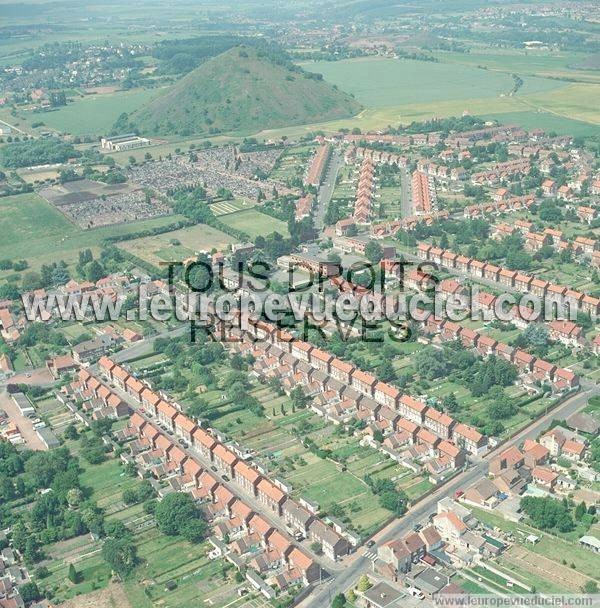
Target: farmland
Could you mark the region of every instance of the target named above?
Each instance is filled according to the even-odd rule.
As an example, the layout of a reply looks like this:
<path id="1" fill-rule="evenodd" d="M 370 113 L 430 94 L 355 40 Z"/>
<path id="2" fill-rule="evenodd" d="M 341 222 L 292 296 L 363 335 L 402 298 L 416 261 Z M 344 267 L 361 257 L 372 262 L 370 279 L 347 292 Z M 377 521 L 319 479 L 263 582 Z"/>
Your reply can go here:
<path id="1" fill-rule="evenodd" d="M 132 111 L 156 95 L 156 90 L 135 90 L 79 97 L 64 107 L 50 111 L 35 113 L 24 113 L 25 118 L 30 122 L 43 122 L 45 129 L 51 129 L 73 135 L 100 135 L 109 132 L 121 113 Z"/>

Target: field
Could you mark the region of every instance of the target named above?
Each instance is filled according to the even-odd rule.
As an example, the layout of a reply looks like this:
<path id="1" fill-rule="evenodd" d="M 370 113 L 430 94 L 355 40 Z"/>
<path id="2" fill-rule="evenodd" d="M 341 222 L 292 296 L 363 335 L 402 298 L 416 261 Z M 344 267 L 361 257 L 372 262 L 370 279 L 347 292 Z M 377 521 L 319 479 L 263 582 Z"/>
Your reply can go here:
<path id="1" fill-rule="evenodd" d="M 350 92 L 368 108 L 381 108 L 429 102 L 492 97 L 508 95 L 514 86 L 510 75 L 457 64 L 433 63 L 419 61 L 372 58 L 362 58 L 335 62 L 318 62 L 307 65 L 310 70 L 323 74 L 325 79 Z M 546 92 L 563 87 L 562 83 L 534 77 L 526 81 L 522 89 L 523 93 Z"/>
<path id="2" fill-rule="evenodd" d="M 40 112 L 28 112 L 23 114 L 29 122 L 44 122 L 42 129 L 51 129 L 64 133 L 75 135 L 103 135 L 110 131 L 116 120 L 123 112 L 128 113 L 141 106 L 157 94 L 157 90 L 137 90 L 133 91 L 121 91 L 106 94 L 78 97 L 68 105 L 52 111 Z"/>
<path id="3" fill-rule="evenodd" d="M 253 238 L 260 235 L 265 236 L 273 232 L 278 232 L 285 237 L 289 236 L 286 224 L 282 221 L 267 215 L 255 209 L 249 209 L 223 216 L 219 219 L 229 226 L 235 229 L 243 231 Z"/>
<path id="4" fill-rule="evenodd" d="M 574 57 L 550 58 L 538 58 L 535 65 L 523 55 L 474 55 L 475 61 L 467 55 L 441 54 L 439 63 L 403 59 L 363 58 L 344 60 L 336 62 L 302 62 L 305 69 L 323 74 L 326 80 L 352 93 L 366 108 L 355 119 L 330 122 L 319 126 L 325 130 L 358 127 L 365 129 L 383 128 L 387 125 L 467 113 L 499 117 L 509 113 L 506 122 L 514 121 L 516 113 L 528 113 L 516 117 L 523 120 L 524 126 L 545 128 L 554 116 L 553 129 L 561 132 L 568 127 L 577 126 L 580 133 L 583 129 L 579 122 L 573 125 L 571 121 L 587 122 L 593 127 L 600 124 L 600 113 L 594 99 L 598 98 L 598 79 L 588 72 L 569 72 L 567 65 Z M 510 95 L 514 85 L 512 73 L 517 73 L 523 80 L 523 85 L 516 94 Z M 315 125 L 285 130 L 290 135 L 299 135 L 313 129 Z M 486 56 L 489 61 L 494 58 L 498 67 L 486 69 Z M 281 130 L 264 131 L 263 136 L 276 136 Z M 558 79 L 565 76 L 579 81 L 572 83 Z"/>
<path id="5" fill-rule="evenodd" d="M 547 112 L 537 111 L 518 111 L 514 112 L 487 114 L 482 117 L 487 120 L 497 120 L 505 124 L 516 124 L 528 130 L 541 128 L 549 132 L 555 132 L 560 135 L 585 136 L 600 133 L 600 127 L 583 121 L 570 119 Z"/>
<path id="6" fill-rule="evenodd" d="M 58 210 L 35 194 L 23 194 L 0 199 L 0 233 L 3 237 L 0 246 L 0 259 L 27 259 L 32 267 L 62 259 L 69 262 L 75 259 L 79 250 L 89 247 L 97 250 L 101 243 L 106 237 L 126 234 L 156 227 L 168 225 L 183 219 L 179 216 L 170 216 L 89 230 L 81 230 L 70 223 Z"/>
<path id="7" fill-rule="evenodd" d="M 181 261 L 201 251 L 210 251 L 214 249 L 223 250 L 236 240 L 225 233 L 206 225 L 196 225 L 194 226 L 173 231 L 154 236 L 135 239 L 121 243 L 120 247 L 142 259 L 156 265 L 165 261 Z M 172 241 L 178 241 L 180 245 L 172 245 Z"/>

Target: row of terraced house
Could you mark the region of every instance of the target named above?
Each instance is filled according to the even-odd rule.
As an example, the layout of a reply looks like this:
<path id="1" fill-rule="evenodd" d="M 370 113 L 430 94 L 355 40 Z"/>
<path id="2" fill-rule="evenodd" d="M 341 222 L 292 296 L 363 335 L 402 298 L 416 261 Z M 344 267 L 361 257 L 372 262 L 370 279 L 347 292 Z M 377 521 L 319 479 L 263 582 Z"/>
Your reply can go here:
<path id="1" fill-rule="evenodd" d="M 324 554 L 333 560 L 337 559 L 348 553 L 349 547 L 346 539 L 321 522 L 316 515 L 291 498 L 285 489 L 268 478 L 219 440 L 208 430 L 203 428 L 183 413 L 178 405 L 167 400 L 164 395 L 158 394 L 147 384 L 130 375 L 125 368 L 114 363 L 111 359 L 104 357 L 98 361 L 102 373 L 122 390 L 130 394 L 143 407 L 176 435 L 194 447 L 221 472 L 229 476 L 275 515 L 282 518 L 294 533 L 298 532 L 314 541 L 322 544 Z"/>

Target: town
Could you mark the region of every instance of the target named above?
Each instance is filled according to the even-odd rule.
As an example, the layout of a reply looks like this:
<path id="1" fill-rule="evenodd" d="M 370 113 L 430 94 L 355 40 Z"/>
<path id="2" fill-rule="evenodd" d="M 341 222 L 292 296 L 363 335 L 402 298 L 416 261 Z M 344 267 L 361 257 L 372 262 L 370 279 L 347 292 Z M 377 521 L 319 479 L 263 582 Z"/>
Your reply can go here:
<path id="1" fill-rule="evenodd" d="M 412 7 L 360 7 L 338 0 L 326 8 L 301 0 L 268 17 L 252 5 L 231 6 L 230 17 L 211 6 L 174 6 L 172 16 L 150 4 L 144 18 L 119 3 L 102 16 L 93 8 L 58 9 L 54 19 L 43 27 L 22 9 L 7 10 L 6 43 L 0 44 L 0 582 L 0 608 L 213 606 L 217 608 L 388 608 L 499 599 L 516 604 L 536 596 L 558 601 L 572 595 L 594 599 L 600 580 L 600 328 L 600 120 L 593 100 L 598 83 L 596 5 L 581 3 L 452 6 L 423 15 Z"/>

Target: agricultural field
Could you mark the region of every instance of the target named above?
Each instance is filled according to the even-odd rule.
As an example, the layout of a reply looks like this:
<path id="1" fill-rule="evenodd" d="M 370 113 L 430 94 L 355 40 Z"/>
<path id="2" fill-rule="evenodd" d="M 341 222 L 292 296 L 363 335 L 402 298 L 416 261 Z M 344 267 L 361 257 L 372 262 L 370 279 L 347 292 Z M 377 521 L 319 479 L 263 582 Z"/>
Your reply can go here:
<path id="1" fill-rule="evenodd" d="M 299 146 L 286 150 L 278 160 L 274 168 L 269 177 L 274 180 L 285 183 L 289 180 L 298 179 L 302 179 L 306 170 L 309 161 L 314 151 L 313 146 Z"/>
<path id="2" fill-rule="evenodd" d="M 504 124 L 516 124 L 527 130 L 531 130 L 539 128 L 543 129 L 549 133 L 554 132 L 559 135 L 586 136 L 600 133 L 600 125 L 595 125 L 579 120 L 575 120 L 552 113 L 539 110 L 537 111 L 520 111 L 489 114 L 484 114 L 482 117 L 487 120 L 496 120 Z"/>
<path id="3" fill-rule="evenodd" d="M 82 460 L 83 471 L 81 481 L 105 513 L 108 520 L 119 519 L 132 531 L 140 562 L 132 576 L 121 583 L 114 583 L 110 569 L 101 556 L 101 542 L 87 535 L 56 543 L 48 548 L 48 559 L 43 563 L 51 573 L 43 581 L 44 587 L 53 589 L 53 602 L 67 601 L 66 605 L 78 608 L 89 606 L 114 606 L 115 599 L 119 599 L 119 605 L 128 605 L 134 608 L 160 606 L 168 599 L 170 606 L 186 606 L 208 598 L 212 606 L 221 607 L 236 599 L 239 585 L 229 579 L 228 569 L 222 561 L 210 561 L 206 556 L 210 548 L 207 542 L 195 545 L 176 537 L 168 537 L 158 532 L 151 517 L 144 513 L 140 504 L 128 506 L 122 502 L 123 491 L 136 487 L 140 482 L 124 473 L 119 460 L 111 458 L 99 465 L 90 465 Z M 81 579 L 77 584 L 68 580 L 67 572 L 71 563 L 76 567 Z M 251 603 L 255 598 L 250 596 L 236 605 L 258 608 L 263 602 Z M 172 590 L 166 590 L 167 581 Z"/>
<path id="4" fill-rule="evenodd" d="M 73 135 L 103 135 L 109 132 L 122 112 L 128 113 L 136 109 L 150 100 L 157 94 L 157 90 L 118 91 L 117 92 L 77 97 L 66 106 L 49 111 L 39 112 L 21 112 L 29 124 L 40 122 L 44 124 L 39 129 L 46 130 L 50 129 L 63 133 Z"/>
<path id="5" fill-rule="evenodd" d="M 300 62 L 305 69 L 323 74 L 326 80 L 355 95 L 366 108 L 352 120 L 333 121 L 320 126 L 326 130 L 357 127 L 364 129 L 383 128 L 390 124 L 429 119 L 435 116 L 450 116 L 464 114 L 495 115 L 508 114 L 510 119 L 521 118 L 529 128 L 548 126 L 550 120 L 561 129 L 576 125 L 583 132 L 580 122 L 588 122 L 593 130 L 600 124 L 600 117 L 597 106 L 592 100 L 598 97 L 596 79 L 592 72 L 577 72 L 575 76 L 582 74 L 586 81 L 571 83 L 557 79 L 562 75 L 554 71 L 553 67 L 563 69 L 564 65 L 551 65 L 537 75 L 535 69 L 510 69 L 511 59 L 497 59 L 502 69 L 477 67 L 480 61 L 460 63 L 452 56 L 446 61 L 428 62 L 405 59 L 361 58 L 330 62 Z M 511 73 L 517 73 L 524 81 L 516 94 L 510 95 L 515 83 Z M 285 130 L 290 136 L 309 132 L 315 125 Z M 281 129 L 261 132 L 266 136 L 276 136 Z M 553 62 L 540 59 L 541 64 Z"/>
<path id="6" fill-rule="evenodd" d="M 240 230 L 248 234 L 252 239 L 259 235 L 264 236 L 276 231 L 286 238 L 289 234 L 285 222 L 267 215 L 255 209 L 249 209 L 226 215 L 220 218 L 222 222 L 235 229 Z"/>
<path id="7" fill-rule="evenodd" d="M 195 225 L 189 227 L 149 237 L 143 237 L 123 242 L 119 246 L 137 257 L 157 266 L 162 262 L 173 261 L 181 261 L 194 255 L 204 250 L 209 252 L 213 249 L 222 250 L 237 241 L 228 235 L 207 225 Z"/>
<path id="8" fill-rule="evenodd" d="M 69 264 L 77 258 L 78 251 L 90 247 L 94 252 L 98 251 L 102 242 L 106 237 L 127 234 L 171 224 L 185 218 L 176 215 L 138 221 L 132 223 L 87 230 L 79 229 L 69 222 L 59 211 L 36 194 L 30 193 L 0 198 L 0 233 L 4 236 L 0 245 L 0 259 L 9 259 L 13 260 L 26 259 L 32 268 L 37 268 L 42 264 L 63 259 Z"/>

